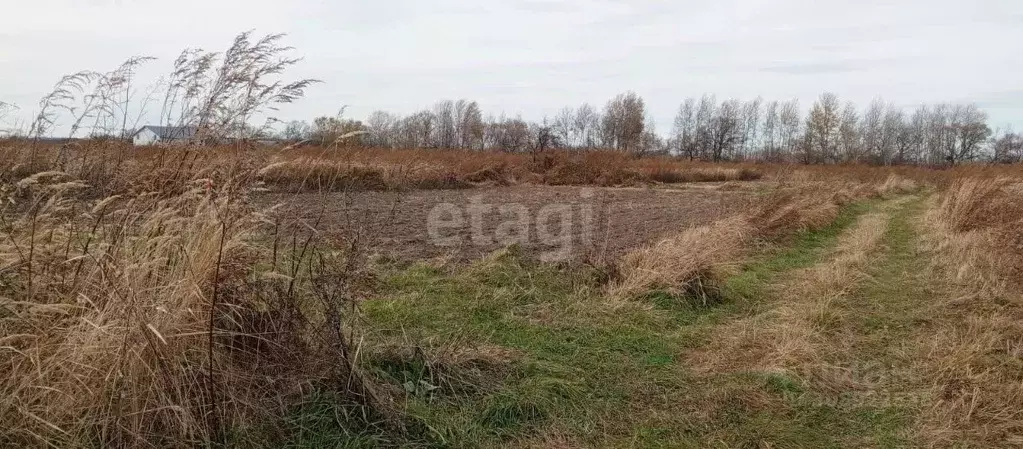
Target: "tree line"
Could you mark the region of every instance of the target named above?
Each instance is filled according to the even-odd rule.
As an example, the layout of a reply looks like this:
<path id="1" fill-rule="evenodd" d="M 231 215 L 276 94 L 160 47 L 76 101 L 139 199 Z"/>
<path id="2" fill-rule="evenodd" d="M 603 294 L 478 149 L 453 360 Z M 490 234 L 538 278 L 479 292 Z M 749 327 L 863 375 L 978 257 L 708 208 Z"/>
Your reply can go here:
<path id="1" fill-rule="evenodd" d="M 556 148 L 614 149 L 642 154 L 665 151 L 664 140 L 656 134 L 652 119 L 646 113 L 644 100 L 633 92 L 618 95 L 609 101 L 601 111 L 586 103 L 577 109 L 565 108 L 556 117 L 538 122 L 524 120 L 521 116 L 493 115 L 484 116 L 477 102 L 463 99 L 440 101 L 431 108 L 403 116 L 385 111 L 374 111 L 365 121 L 343 118 L 342 114 L 332 117 L 319 117 L 312 122 L 294 121 L 288 123 L 279 137 L 289 140 L 308 140 L 323 144 L 338 143 L 342 145 L 393 148 L 440 148 L 484 150 L 491 149 L 513 152 L 535 151 Z M 352 138 L 338 141 L 337 136 L 360 132 L 364 132 Z"/>
<path id="2" fill-rule="evenodd" d="M 987 114 L 974 105 L 944 103 L 919 106 L 909 111 L 878 98 L 862 109 L 851 102 L 842 103 L 834 93 L 824 93 L 804 112 L 798 100 L 780 101 L 718 99 L 713 95 L 685 99 L 680 105 L 668 135 L 658 134 L 642 98 L 632 91 L 613 96 L 600 110 L 589 104 L 563 109 L 554 116 L 535 122 L 516 117 L 484 115 L 476 102 L 463 99 L 439 101 L 434 107 L 403 116 L 385 111 L 373 111 L 365 121 L 334 117 L 319 117 L 310 124 L 299 121 L 289 122 L 280 137 L 290 140 L 306 140 L 328 144 L 336 141 L 335 136 L 358 134 L 343 141 L 342 145 L 390 148 L 441 148 L 530 152 L 554 148 L 577 149 L 610 149 L 644 154 L 672 154 L 690 159 L 719 162 L 749 160 L 814 164 L 840 163 L 953 165 L 968 161 L 1023 162 L 1023 134 L 1007 130 L 994 132 L 987 124 Z"/>

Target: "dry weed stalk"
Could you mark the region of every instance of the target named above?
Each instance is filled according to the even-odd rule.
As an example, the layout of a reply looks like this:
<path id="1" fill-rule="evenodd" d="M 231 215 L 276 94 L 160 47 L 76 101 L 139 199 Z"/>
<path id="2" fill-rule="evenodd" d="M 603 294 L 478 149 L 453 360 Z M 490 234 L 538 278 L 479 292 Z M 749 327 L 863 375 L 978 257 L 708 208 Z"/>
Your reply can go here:
<path id="1" fill-rule="evenodd" d="M 356 302 L 364 290 L 362 242 L 355 240 L 338 251 L 321 250 L 314 231 L 286 233 L 291 227 L 274 226 L 273 264 L 258 262 L 271 253 L 254 235 L 268 224 L 264 215 L 245 207 L 243 185 L 213 185 L 198 179 L 180 194 L 144 193 L 89 200 L 86 185 L 60 172 L 40 172 L 9 186 L 0 218 L 0 364 L 3 374 L 0 384 L 0 446 L 79 446 L 91 441 L 104 446 L 188 446 L 227 441 L 228 432 L 279 419 L 292 399 L 316 384 L 343 394 L 370 419 L 386 419 L 388 409 L 356 367 L 358 333 L 353 325 Z"/>
<path id="2" fill-rule="evenodd" d="M 227 137 L 249 138 L 253 132 L 249 125 L 253 116 L 262 112 L 275 110 L 278 105 L 292 102 L 302 97 L 306 89 L 319 81 L 312 78 L 286 82 L 276 79 L 287 69 L 298 63 L 301 59 L 286 56 L 294 48 L 280 45 L 285 34 L 270 34 L 253 41 L 251 31 L 239 34 L 223 54 L 206 52 L 200 49 L 186 49 L 176 59 L 163 104 L 161 116 L 166 123 L 181 126 L 195 126 L 198 130 L 197 140 L 215 142 Z"/>

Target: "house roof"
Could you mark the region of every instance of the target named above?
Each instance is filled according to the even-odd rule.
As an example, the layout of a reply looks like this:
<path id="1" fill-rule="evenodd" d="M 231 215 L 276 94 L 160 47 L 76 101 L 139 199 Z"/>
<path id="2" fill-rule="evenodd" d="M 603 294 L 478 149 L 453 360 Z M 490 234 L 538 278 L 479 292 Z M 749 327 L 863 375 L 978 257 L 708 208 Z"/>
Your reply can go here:
<path id="1" fill-rule="evenodd" d="M 146 125 L 137 130 L 133 135 L 133 136 L 144 130 L 148 129 L 158 136 L 162 140 L 192 139 L 197 133 L 197 127 L 187 126 L 164 126 Z"/>

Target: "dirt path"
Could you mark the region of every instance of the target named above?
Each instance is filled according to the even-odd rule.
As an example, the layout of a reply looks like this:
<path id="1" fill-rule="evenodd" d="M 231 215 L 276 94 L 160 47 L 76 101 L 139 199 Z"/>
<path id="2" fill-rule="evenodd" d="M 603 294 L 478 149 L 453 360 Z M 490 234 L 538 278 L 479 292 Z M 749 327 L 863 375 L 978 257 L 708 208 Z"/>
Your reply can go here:
<path id="1" fill-rule="evenodd" d="M 765 379 L 781 391 L 786 403 L 774 407 L 799 416 L 807 414 L 820 420 L 799 429 L 808 442 L 824 433 L 842 447 L 942 446 L 999 446 L 1023 442 L 1019 436 L 1023 388 L 1017 325 L 1009 324 L 1007 309 L 990 301 L 998 300 L 950 283 L 920 241 L 926 230 L 921 220 L 928 203 L 923 196 L 910 196 L 876 204 L 839 235 L 823 257 L 811 266 L 777 270 L 761 281 L 764 300 L 751 313 L 724 320 L 706 330 L 706 345 L 696 348 L 690 356 L 693 369 L 707 382 L 747 383 L 750 375 Z"/>
<path id="2" fill-rule="evenodd" d="M 928 400 L 929 391 L 921 385 L 919 370 L 912 364 L 921 351 L 913 345 L 915 335 L 926 330 L 918 324 L 918 311 L 926 300 L 925 258 L 918 257 L 913 241 L 912 218 L 920 214 L 920 199 L 905 197 L 873 205 L 824 249 L 824 254 L 811 266 L 784 268 L 761 280 L 764 300 L 754 313 L 728 320 L 708 330 L 710 344 L 692 352 L 693 370 L 708 378 L 742 379 L 750 374 L 763 376 L 783 390 L 785 405 L 797 414 L 826 415 L 831 418 L 808 423 L 802 431 L 809 435 L 822 431 L 841 446 L 870 447 L 908 444 L 911 439 L 913 419 Z"/>
<path id="3" fill-rule="evenodd" d="M 920 235 L 937 236 L 922 220 L 935 202 L 924 194 L 849 203 L 830 226 L 796 235 L 784 245 L 764 247 L 722 285 L 720 303 L 699 303 L 660 293 L 615 309 L 592 306 L 599 293 L 549 270 L 539 269 L 508 255 L 453 276 L 419 266 L 387 282 L 395 290 L 366 305 L 369 316 L 394 338 L 421 335 L 452 335 L 511 349 L 522 355 L 531 373 L 500 396 L 501 402 L 475 401 L 479 409 L 449 420 L 432 417 L 431 426 L 448 429 L 443 440 L 476 442 L 480 435 L 515 435 L 523 439 L 492 445 L 538 447 L 1000 447 L 1023 444 L 1023 298 L 1001 298 L 950 282 L 937 265 L 949 257 L 928 245 Z M 479 421 L 496 404 L 512 423 Z M 523 420 L 536 420 L 536 427 L 518 427 Z"/>
<path id="4" fill-rule="evenodd" d="M 721 336 L 711 339 L 714 343 L 708 351 L 698 354 L 699 366 L 707 371 L 733 370 L 737 369 L 770 372 L 786 372 L 818 359 L 833 348 L 827 348 L 833 327 L 845 318 L 842 314 L 842 303 L 848 301 L 849 294 L 865 277 L 864 268 L 880 250 L 880 242 L 886 231 L 890 220 L 889 214 L 879 211 L 873 211 L 860 216 L 823 249 L 820 259 L 806 266 L 784 267 L 767 279 L 761 281 L 764 285 L 762 295 L 767 297 L 763 308 L 749 315 L 725 323 L 716 332 Z"/>
<path id="5" fill-rule="evenodd" d="M 840 306 L 841 314 L 847 318 L 838 322 L 831 339 L 837 349 L 826 362 L 826 373 L 841 373 L 845 383 L 829 383 L 827 377 L 811 379 L 810 385 L 827 398 L 840 398 L 849 407 L 883 411 L 899 423 L 897 439 L 914 445 L 933 447 L 1001 447 L 1023 443 L 1020 435 L 1023 410 L 1023 388 L 1019 346 L 1019 324 L 1011 324 L 1013 308 L 1018 312 L 1018 302 L 950 282 L 947 272 L 939 268 L 934 257 L 945 257 L 922 244 L 928 229 L 922 218 L 928 206 L 935 204 L 920 196 L 889 204 L 891 224 L 882 241 L 883 254 L 865 269 L 866 277 Z M 877 442 L 853 436 L 846 441 L 850 445 L 868 446 Z"/>

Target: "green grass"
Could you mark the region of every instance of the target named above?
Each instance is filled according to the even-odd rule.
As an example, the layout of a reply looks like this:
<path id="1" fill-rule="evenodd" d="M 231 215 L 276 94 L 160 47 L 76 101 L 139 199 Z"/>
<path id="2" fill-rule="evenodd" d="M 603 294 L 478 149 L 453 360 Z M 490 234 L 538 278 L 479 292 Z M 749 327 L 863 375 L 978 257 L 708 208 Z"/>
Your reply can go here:
<path id="1" fill-rule="evenodd" d="M 881 243 L 883 250 L 869 266 L 870 280 L 859 285 L 843 303 L 847 309 L 836 326 L 846 330 L 833 336 L 856 349 L 853 355 L 826 361 L 837 366 L 852 366 L 854 376 L 891 380 L 892 367 L 911 363 L 893 342 L 906 338 L 915 321 L 911 312 L 912 304 L 925 300 L 926 289 L 915 283 L 915 273 L 923 272 L 925 263 L 913 250 L 913 228 L 909 220 L 921 211 L 918 198 L 906 204 L 891 208 L 892 221 Z M 872 397 L 860 392 L 838 392 L 821 390 L 810 381 L 796 379 L 776 373 L 745 373 L 733 379 L 734 384 L 753 383 L 758 377 L 772 393 L 784 399 L 796 427 L 801 429 L 797 439 L 787 443 L 799 446 L 832 447 L 858 446 L 881 447 L 905 447 L 910 445 L 907 430 L 913 411 L 897 401 L 887 399 L 900 393 L 897 385 L 881 385 Z M 730 279 L 725 288 L 726 294 L 734 304 L 746 301 L 751 312 L 759 309 L 771 284 L 784 285 L 784 273 L 813 265 L 833 246 L 838 235 L 865 212 L 885 208 L 872 201 L 846 210 L 833 225 L 819 232 L 801 235 L 793 246 L 778 253 L 776 257 L 764 259 L 747 266 L 743 273 Z M 865 372 L 885 369 L 887 372 Z"/>
<path id="2" fill-rule="evenodd" d="M 764 288 L 780 274 L 815 265 L 834 246 L 839 235 L 856 221 L 859 216 L 876 207 L 877 201 L 865 201 L 850 204 L 841 209 L 836 219 L 826 227 L 814 231 L 798 233 L 786 246 L 772 250 L 769 256 L 755 259 L 743 267 L 741 273 L 728 279 L 723 288 L 725 296 L 732 302 L 742 301 L 757 302 L 764 297 Z"/>
<path id="3" fill-rule="evenodd" d="M 928 260 L 917 252 L 915 244 L 916 232 L 912 223 L 922 212 L 922 197 L 915 197 L 889 211 L 891 218 L 888 229 L 880 244 L 885 250 L 867 269 L 870 280 L 859 285 L 840 306 L 845 308 L 843 315 L 850 318 L 839 324 L 843 329 L 841 337 L 853 353 L 846 355 L 847 360 L 830 360 L 837 364 L 854 362 L 855 375 L 870 380 L 874 385 L 870 396 L 852 394 L 849 398 L 856 405 L 849 408 L 859 422 L 870 423 L 874 428 L 871 445 L 881 447 L 904 447 L 910 445 L 907 428 L 918 404 L 912 402 L 914 383 L 919 381 L 906 378 L 914 362 L 902 343 L 913 340 L 913 333 L 926 332 L 926 320 L 919 319 L 918 313 L 933 301 L 933 288 L 926 277 Z"/>
<path id="4" fill-rule="evenodd" d="M 776 446 L 837 447 L 845 434 L 870 434 L 873 427 L 898 421 L 883 410 L 861 410 L 828 403 L 810 393 L 797 381 L 778 374 L 756 373 L 701 375 L 691 373 L 684 354 L 702 344 L 708 330 L 723 320 L 762 307 L 768 287 L 791 271 L 818 263 L 835 243 L 839 234 L 875 203 L 859 203 L 844 208 L 835 223 L 822 229 L 798 234 L 783 247 L 767 248 L 721 285 L 720 297 L 706 304 L 657 292 L 619 308 L 608 307 L 594 273 L 528 262 L 512 250 L 453 273 L 418 265 L 385 272 L 379 297 L 363 304 L 369 334 L 363 364 L 377 378 L 407 392 L 404 407 L 418 432 L 401 435 L 398 443 L 432 447 L 495 447 L 520 444 L 544 434 L 559 435 L 582 446 L 651 447 L 704 447 L 709 444 L 739 446 L 770 442 Z M 445 394 L 422 363 L 374 359 L 372 349 L 380 345 L 413 345 L 412 341 L 430 354 L 441 348 L 501 347 L 516 355 L 490 375 L 499 380 L 491 387 Z M 344 436 L 354 444 L 377 443 L 362 434 Z"/>

